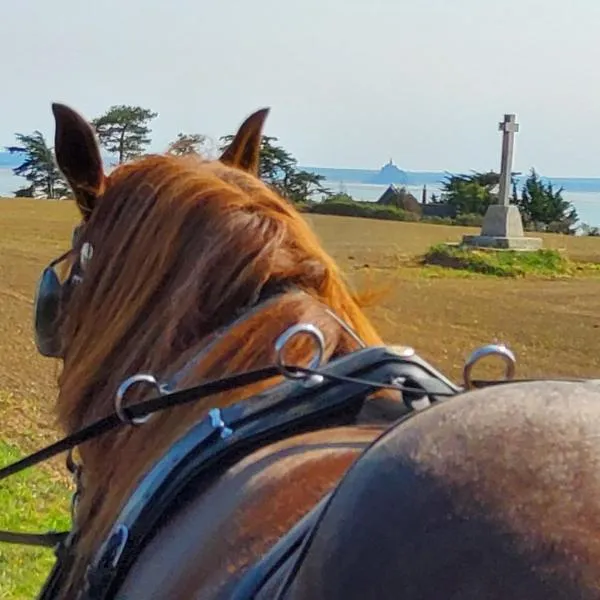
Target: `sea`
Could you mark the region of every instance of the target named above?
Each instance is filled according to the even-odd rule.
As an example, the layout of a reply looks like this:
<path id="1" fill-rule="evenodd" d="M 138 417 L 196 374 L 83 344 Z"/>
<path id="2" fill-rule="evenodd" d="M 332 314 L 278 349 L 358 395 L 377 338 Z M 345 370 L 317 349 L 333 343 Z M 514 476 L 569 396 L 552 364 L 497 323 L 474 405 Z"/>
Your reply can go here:
<path id="1" fill-rule="evenodd" d="M 600 179 L 589 180 L 562 178 L 556 180 L 550 179 L 555 184 L 555 188 L 564 187 L 563 197 L 572 203 L 577 210 L 580 225 L 583 223 L 600 228 Z M 339 176 L 334 179 L 329 177 L 322 183 L 334 193 L 345 192 L 357 200 L 370 201 L 376 201 L 382 194 L 389 184 L 360 183 L 355 181 L 341 181 Z M 9 197 L 13 195 L 14 191 L 26 183 L 24 179 L 15 176 L 9 167 L 0 166 L 0 197 Z M 440 182 L 445 174 L 441 173 L 437 182 L 428 176 L 426 183 L 426 192 L 429 201 L 432 194 L 439 196 L 441 189 Z M 423 190 L 423 182 L 416 184 L 415 180 L 419 178 L 413 172 L 413 181 L 403 186 L 421 201 Z M 331 170 L 337 176 L 341 170 Z M 327 169 L 319 169 L 319 171 L 327 172 Z"/>

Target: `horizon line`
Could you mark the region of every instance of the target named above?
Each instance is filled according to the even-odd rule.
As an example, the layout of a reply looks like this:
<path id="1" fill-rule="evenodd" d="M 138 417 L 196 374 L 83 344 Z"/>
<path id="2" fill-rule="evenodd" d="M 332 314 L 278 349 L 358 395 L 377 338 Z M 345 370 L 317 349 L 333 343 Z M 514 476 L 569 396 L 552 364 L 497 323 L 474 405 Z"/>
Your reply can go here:
<path id="1" fill-rule="evenodd" d="M 378 168 L 328 166 L 302 165 L 298 164 L 298 168 L 304 170 L 313 170 L 346 171 L 350 172 L 362 171 L 375 174 L 380 173 L 383 168 L 391 164 L 401 172 L 412 174 L 429 174 L 433 175 L 444 174 L 454 175 L 461 174 L 467 174 L 471 172 L 484 173 L 489 172 L 491 169 L 485 170 L 471 169 L 461 170 L 439 169 L 405 169 L 392 162 L 389 161 Z M 576 180 L 587 179 L 600 180 L 600 174 L 596 175 L 555 175 L 551 176 L 542 173 L 536 169 L 537 174 L 545 179 L 552 180 L 557 179 Z M 531 168 L 526 171 L 514 171 L 519 174 L 516 178 L 527 177 L 531 170 Z M 17 167 L 17 165 L 4 165 L 0 164 L 0 170 L 11 170 Z M 17 156 L 22 153 L 11 153 L 7 151 L 0 151 L 0 155 L 12 155 Z M 114 157 L 110 154 L 103 154 L 109 159 Z M 491 171 L 497 172 L 493 168 Z"/>

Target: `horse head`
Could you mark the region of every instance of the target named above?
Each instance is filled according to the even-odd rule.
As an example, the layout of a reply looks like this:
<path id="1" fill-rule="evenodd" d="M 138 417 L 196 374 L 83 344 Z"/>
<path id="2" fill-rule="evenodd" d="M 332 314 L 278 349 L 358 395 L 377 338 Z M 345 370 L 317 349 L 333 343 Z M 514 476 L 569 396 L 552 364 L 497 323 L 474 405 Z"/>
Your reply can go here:
<path id="1" fill-rule="evenodd" d="M 44 271 L 37 298 L 36 324 L 38 347 L 43 354 L 62 358 L 57 411 L 62 426 L 68 434 L 112 412 L 117 388 L 127 377 L 140 372 L 151 373 L 174 387 L 274 363 L 274 341 L 284 330 L 301 321 L 316 324 L 324 334 L 324 362 L 356 349 L 358 337 L 366 346 L 382 343 L 335 264 L 296 208 L 258 178 L 261 136 L 268 109 L 259 110 L 246 119 L 218 161 L 195 156 L 150 155 L 105 172 L 94 130 L 78 113 L 60 103 L 52 105 L 56 124 L 55 149 L 58 165 L 68 181 L 82 218 L 73 237 L 72 248 Z M 86 481 L 80 503 L 80 515 L 92 515 L 86 529 L 98 539 L 142 473 L 179 436 L 208 411 L 208 404 L 200 402 L 155 416 L 141 428 L 126 428 L 83 444 L 79 450 L 85 467 Z M 285 356 L 298 364 L 308 361 L 315 350 L 310 338 L 291 342 Z M 270 381 L 211 399 L 211 406 L 225 406 L 274 382 Z M 132 403 L 150 390 L 139 385 L 126 399 Z M 63 260 L 67 273 L 62 284 L 53 267 Z M 119 461 L 106 461 L 110 453 L 118 453 Z"/>
<path id="2" fill-rule="evenodd" d="M 262 131 L 268 110 L 259 110 L 246 119 L 219 160 L 211 161 L 196 157 L 150 156 L 119 166 L 106 176 L 93 129 L 82 117 L 64 105 L 53 104 L 56 127 L 55 145 L 58 164 L 70 184 L 82 218 L 71 253 L 76 280 L 61 311 L 59 334 L 63 370 L 60 382 L 59 412 L 67 431 L 78 427 L 93 413 L 106 409 L 101 397 L 114 395 L 115 383 L 131 372 L 146 369 L 167 373 L 201 348 L 214 333 L 276 291 L 305 291 L 301 301 L 292 292 L 277 311 L 261 314 L 233 331 L 218 354 L 226 355 L 235 347 L 235 362 L 210 359 L 212 369 L 248 368 L 248 363 L 268 360 L 270 342 L 286 322 L 316 317 L 327 331 L 326 359 L 350 349 L 355 343 L 321 309 L 324 304 L 346 321 L 368 345 L 381 341 L 345 284 L 339 270 L 295 207 L 257 178 Z M 252 343 L 248 341 L 246 328 L 252 327 Z M 306 343 L 303 352 L 312 351 Z"/>

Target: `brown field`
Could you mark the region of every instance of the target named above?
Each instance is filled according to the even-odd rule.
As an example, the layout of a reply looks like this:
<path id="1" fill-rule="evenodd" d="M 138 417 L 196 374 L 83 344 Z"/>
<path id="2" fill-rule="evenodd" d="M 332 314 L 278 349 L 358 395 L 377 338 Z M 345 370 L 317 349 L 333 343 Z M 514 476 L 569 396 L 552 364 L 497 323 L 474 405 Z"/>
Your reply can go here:
<path id="1" fill-rule="evenodd" d="M 519 362 L 518 376 L 600 376 L 600 278 L 577 278 L 565 280 L 501 279 L 421 268 L 413 259 L 435 242 L 458 241 L 468 228 L 308 215 L 309 220 L 326 246 L 352 280 L 358 284 L 387 288 L 387 294 L 377 306 L 367 310 L 387 341 L 414 346 L 419 353 L 453 378 L 459 379 L 463 360 L 474 347 L 496 340 L 508 342 L 515 351 Z M 55 438 L 56 432 L 50 409 L 56 390 L 57 362 L 37 356 L 31 334 L 32 300 L 36 279 L 48 260 L 66 249 L 78 214 L 70 202 L 3 200 L 0 205 L 0 406 L 2 417 L 2 438 L 29 450 Z M 600 262 L 600 239 L 546 235 L 546 247 L 564 248 L 572 259 Z M 491 374 L 490 369 L 483 369 L 479 374 Z"/>

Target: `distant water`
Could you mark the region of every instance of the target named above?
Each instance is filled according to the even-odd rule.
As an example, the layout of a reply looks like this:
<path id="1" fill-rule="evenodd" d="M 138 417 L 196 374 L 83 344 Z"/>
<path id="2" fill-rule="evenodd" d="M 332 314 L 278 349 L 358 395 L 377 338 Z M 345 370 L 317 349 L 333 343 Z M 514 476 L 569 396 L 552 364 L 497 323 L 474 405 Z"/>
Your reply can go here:
<path id="1" fill-rule="evenodd" d="M 580 222 L 595 226 L 600 226 L 600 188 L 596 191 L 568 191 L 563 192 L 563 197 L 571 202 L 575 207 L 579 216 Z M 326 180 L 325 185 L 333 192 L 346 192 L 357 200 L 376 201 L 386 189 L 387 185 L 364 184 Z M 14 176 L 11 169 L 0 167 L 0 196 L 12 196 L 15 190 L 24 185 L 25 180 Z M 406 187 L 420 202 L 422 195 L 422 185 L 407 185 Z M 440 187 L 429 183 L 427 188 L 428 200 L 433 194 L 440 195 Z M 569 179 L 560 180 L 560 185 L 564 185 L 567 190 Z M 575 189 L 580 180 L 573 180 Z M 559 187 L 558 181 L 556 187 Z"/>

